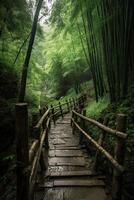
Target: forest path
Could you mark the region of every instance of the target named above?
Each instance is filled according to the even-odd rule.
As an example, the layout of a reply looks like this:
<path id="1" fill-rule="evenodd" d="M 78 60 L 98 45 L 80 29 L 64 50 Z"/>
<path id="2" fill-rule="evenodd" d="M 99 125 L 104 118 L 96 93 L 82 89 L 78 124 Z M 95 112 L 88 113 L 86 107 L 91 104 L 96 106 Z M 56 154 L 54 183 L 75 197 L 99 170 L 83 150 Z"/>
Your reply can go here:
<path id="1" fill-rule="evenodd" d="M 71 114 L 66 114 L 63 119 L 61 118 L 56 121 L 56 125 L 52 124 L 51 129 L 49 136 L 49 140 L 48 163 L 48 168 L 45 180 L 42 187 L 45 189 L 44 196 L 44 200 L 96 200 L 105 200 L 107 197 L 105 193 L 105 185 L 103 181 L 104 177 L 91 172 L 91 159 L 84 145 L 80 145 L 79 136 L 79 132 L 74 135 L 72 133 L 72 129 L 70 124 L 71 118 Z"/>

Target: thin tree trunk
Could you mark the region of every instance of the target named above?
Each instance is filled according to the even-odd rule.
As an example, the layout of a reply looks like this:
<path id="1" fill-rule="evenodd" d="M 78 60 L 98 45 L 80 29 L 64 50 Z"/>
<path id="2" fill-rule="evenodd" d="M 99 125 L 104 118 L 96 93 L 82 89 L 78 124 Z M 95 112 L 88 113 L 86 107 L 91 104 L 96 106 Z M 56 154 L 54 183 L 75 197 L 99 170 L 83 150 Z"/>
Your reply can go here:
<path id="1" fill-rule="evenodd" d="M 42 4 L 43 0 L 39 0 L 35 14 L 33 24 L 30 38 L 28 47 L 27 52 L 23 66 L 22 73 L 20 88 L 18 101 L 20 102 L 24 102 L 25 94 L 26 86 L 27 76 L 29 63 L 31 55 L 33 45 L 35 37 L 37 26 L 38 18 L 39 14 Z"/>

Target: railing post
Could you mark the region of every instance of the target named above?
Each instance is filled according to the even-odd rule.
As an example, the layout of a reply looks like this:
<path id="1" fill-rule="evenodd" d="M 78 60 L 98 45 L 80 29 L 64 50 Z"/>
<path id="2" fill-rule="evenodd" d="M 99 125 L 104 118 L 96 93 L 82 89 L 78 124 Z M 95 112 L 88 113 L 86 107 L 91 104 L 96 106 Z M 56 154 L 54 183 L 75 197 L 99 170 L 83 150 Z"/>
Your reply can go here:
<path id="1" fill-rule="evenodd" d="M 69 98 L 70 110 L 72 110 L 71 98 L 70 100 Z"/>
<path id="2" fill-rule="evenodd" d="M 20 103 L 16 104 L 16 134 L 17 160 L 17 198 L 15 199 L 20 200 L 29 200 L 29 169 L 28 171 L 29 163 L 29 159 L 28 140 L 28 115 L 27 104 L 25 103 Z"/>
<path id="3" fill-rule="evenodd" d="M 54 108 L 52 104 L 51 106 L 52 118 L 55 126 L 55 121 Z"/>
<path id="4" fill-rule="evenodd" d="M 74 114 L 72 110 L 71 122 L 71 126 L 73 127 L 73 124 L 72 119 L 74 119 Z"/>
<path id="5" fill-rule="evenodd" d="M 75 113 L 73 111 L 72 114 L 72 118 L 75 120 L 73 121 L 77 123 L 77 117 Z M 75 130 L 76 130 L 74 123 L 72 121 L 71 125 L 72 123 L 72 130 L 73 136 L 75 134 Z"/>
<path id="6" fill-rule="evenodd" d="M 73 110 L 75 107 L 75 99 L 73 97 Z"/>
<path id="7" fill-rule="evenodd" d="M 112 189 L 112 199 L 115 200 L 121 200 L 122 198 L 122 184 L 123 174 L 118 171 L 115 168 L 113 172 Z M 121 138 L 117 138 L 117 143 L 115 147 L 115 158 L 118 162 L 119 164 L 124 165 L 125 151 L 126 150 L 125 146 L 126 140 Z M 126 115 L 122 114 L 118 114 L 117 117 L 116 125 L 117 123 L 116 130 L 117 130 L 125 133 L 126 131 L 126 123 L 127 119 Z"/>
<path id="8" fill-rule="evenodd" d="M 61 103 L 59 101 L 59 106 L 62 118 L 63 118 L 63 112 Z"/>
<path id="9" fill-rule="evenodd" d="M 66 100 L 66 103 L 68 112 L 70 112 L 68 100 Z"/>
<path id="10" fill-rule="evenodd" d="M 75 107 L 74 110 L 76 110 L 77 106 L 77 98 L 74 99 L 75 103 Z"/>
<path id="11" fill-rule="evenodd" d="M 100 158 L 99 160 L 100 157 L 100 154 L 98 150 L 96 152 L 94 164 L 93 169 L 95 171 L 97 170 L 99 163 Z M 104 145 L 105 138 L 106 136 L 106 132 L 103 130 L 100 135 L 98 142 L 99 145 L 103 147 Z M 103 123 L 106 127 L 107 126 L 109 121 L 109 117 L 107 116 L 105 116 Z"/>
<path id="12" fill-rule="evenodd" d="M 81 118 L 81 120 L 80 124 L 82 129 L 85 130 L 85 120 Z M 83 142 L 83 133 L 80 133 L 80 144 L 84 143 Z M 83 116 L 86 116 L 86 110 L 83 110 L 83 114 L 82 112 Z"/>

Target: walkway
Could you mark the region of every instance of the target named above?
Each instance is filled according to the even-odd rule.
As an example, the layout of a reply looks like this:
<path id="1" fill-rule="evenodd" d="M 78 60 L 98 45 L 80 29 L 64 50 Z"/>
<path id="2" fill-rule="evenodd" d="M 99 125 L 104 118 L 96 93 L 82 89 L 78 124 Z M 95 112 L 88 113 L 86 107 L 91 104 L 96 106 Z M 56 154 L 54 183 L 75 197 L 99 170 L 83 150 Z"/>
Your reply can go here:
<path id="1" fill-rule="evenodd" d="M 105 185 L 103 181 L 103 177 L 92 173 L 90 169 L 91 167 L 91 160 L 84 146 L 79 144 L 79 134 L 72 135 L 72 130 L 70 125 L 70 121 L 71 117 L 69 113 L 62 119 L 57 119 L 56 126 L 52 125 L 51 130 L 49 136 L 49 145 L 48 170 L 46 176 L 45 182 L 43 186 L 45 189 L 44 200 L 106 200 L 105 189 Z"/>

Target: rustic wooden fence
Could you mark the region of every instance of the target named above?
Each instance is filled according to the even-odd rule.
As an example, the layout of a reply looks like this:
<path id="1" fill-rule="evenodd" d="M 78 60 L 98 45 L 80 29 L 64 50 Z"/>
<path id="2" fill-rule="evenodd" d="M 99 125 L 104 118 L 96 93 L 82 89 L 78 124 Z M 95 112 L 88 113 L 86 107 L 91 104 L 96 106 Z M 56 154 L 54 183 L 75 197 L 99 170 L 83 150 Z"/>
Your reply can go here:
<path id="1" fill-rule="evenodd" d="M 112 199 L 117 200 L 121 200 L 122 188 L 122 184 L 123 174 L 125 170 L 124 166 L 125 148 L 126 141 L 127 137 L 126 130 L 126 115 L 122 114 L 118 114 L 117 117 L 116 126 L 116 130 L 110 128 L 106 126 L 108 122 L 108 118 L 106 117 L 104 121 L 104 124 L 102 124 L 93 119 L 89 118 L 86 117 L 86 113 L 84 110 L 82 114 L 80 114 L 77 110 L 77 113 L 74 109 L 72 112 L 72 116 L 71 121 L 73 134 L 77 130 L 79 130 L 80 134 L 80 141 L 82 141 L 84 137 L 96 148 L 96 152 L 94 166 L 95 171 L 98 165 L 100 165 L 99 160 L 100 154 L 104 156 L 111 164 L 113 168 L 112 187 Z M 104 144 L 106 135 L 112 135 L 116 137 L 117 141 L 115 145 L 114 156 L 113 156 L 104 148 Z M 86 123 L 88 123 L 92 124 L 96 126 L 103 131 L 101 133 L 98 141 L 94 140 L 91 136 L 91 134 L 85 131 Z"/>
<path id="2" fill-rule="evenodd" d="M 42 171 L 45 171 L 47 167 L 45 162 L 44 159 L 44 155 L 43 146 L 45 146 L 46 153 L 49 147 L 48 142 L 48 136 L 51 125 L 51 121 L 53 120 L 54 124 L 56 123 L 56 119 L 60 116 L 64 117 L 64 114 L 69 112 L 73 109 L 77 107 L 82 108 L 86 99 L 86 95 L 82 95 L 81 97 L 75 98 L 70 99 L 63 103 L 59 102 L 59 104 L 55 106 L 52 105 L 41 117 L 37 124 L 33 127 L 33 133 L 36 137 L 31 146 L 29 146 L 29 136 L 28 115 L 28 108 L 27 103 L 20 103 L 16 104 L 16 138 L 17 170 L 17 200 L 29 200 L 33 199 L 35 185 L 36 183 L 38 166 L 40 165 Z"/>

